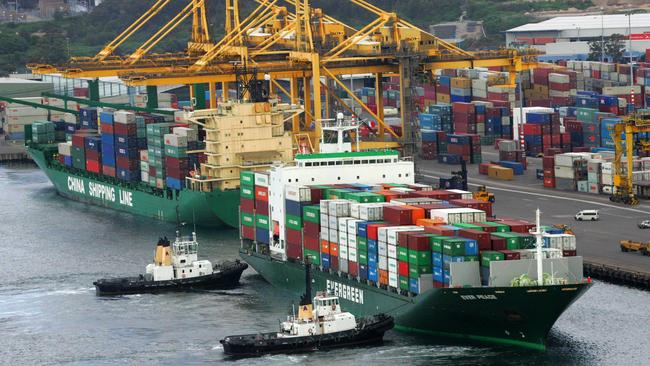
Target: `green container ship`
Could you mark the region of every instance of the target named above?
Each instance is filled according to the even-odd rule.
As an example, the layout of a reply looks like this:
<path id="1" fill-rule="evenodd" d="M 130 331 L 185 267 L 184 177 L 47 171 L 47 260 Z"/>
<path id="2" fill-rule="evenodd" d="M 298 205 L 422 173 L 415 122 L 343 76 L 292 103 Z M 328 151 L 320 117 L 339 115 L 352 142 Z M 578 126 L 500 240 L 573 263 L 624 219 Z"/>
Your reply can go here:
<path id="1" fill-rule="evenodd" d="M 26 130 L 27 152 L 48 177 L 60 195 L 73 200 L 169 222 L 182 221 L 208 227 L 239 227 L 238 209 L 240 196 L 239 177 L 242 172 L 266 169 L 275 161 L 290 161 L 293 157 L 291 136 L 284 129 L 283 121 L 286 114 L 295 113 L 286 105 L 278 104 L 275 98 L 258 102 L 233 102 L 221 103 L 217 109 L 188 112 L 178 112 L 175 118 L 176 122 L 199 126 L 205 131 L 205 149 L 192 152 L 205 154 L 205 159 L 195 171 L 187 175 L 181 189 L 166 186 L 164 178 L 153 176 L 151 181 L 126 181 L 104 174 L 80 168 L 76 163 L 67 165 L 62 158 L 66 156 L 71 160 L 74 153 L 64 152 L 80 148 L 68 142 L 54 143 L 54 138 L 33 138 L 28 125 Z M 165 161 L 164 150 L 181 150 L 181 148 L 162 145 L 163 136 L 159 136 L 161 147 L 153 148 L 163 154 L 154 159 Z M 146 164 L 153 166 L 153 155 Z M 82 157 L 79 162 L 83 168 L 84 162 Z M 100 125 L 100 136 L 104 133 Z M 83 129 L 77 133 L 85 133 Z"/>
<path id="2" fill-rule="evenodd" d="M 463 225 L 482 222 L 487 223 L 484 211 L 468 208 L 449 208 L 463 224 L 454 227 L 425 222 L 441 216 L 442 196 L 472 194 L 458 191 L 434 191 L 432 187 L 414 183 L 414 162 L 400 159 L 396 151 L 371 151 L 353 152 L 351 143 L 343 141 L 346 132 L 358 128 L 352 123 L 339 122 L 323 125 L 323 132 L 339 138 L 330 143 L 321 144 L 321 153 L 297 155 L 293 165 L 275 165 L 267 173 L 255 172 L 255 186 L 248 187 L 269 197 L 268 202 L 251 202 L 242 196 L 240 233 L 242 240 L 240 256 L 270 284 L 300 295 L 304 289 L 305 261 L 312 262 L 314 289 L 330 291 L 339 298 L 343 306 L 358 317 L 384 313 L 394 316 L 397 330 L 436 337 L 509 345 L 544 351 L 548 333 L 560 315 L 590 287 L 590 282 L 583 277 L 582 260 L 575 252 L 575 236 L 567 234 L 546 234 L 538 217 L 536 224 L 512 222 L 481 226 L 499 229 L 486 232 L 489 241 L 486 248 L 483 240 L 479 251 L 480 225 Z M 513 229 L 520 230 L 512 244 L 492 233 Z M 269 224 L 259 228 L 244 217 L 267 215 Z M 431 218 L 414 220 L 416 210 L 421 213 L 427 210 Z M 357 191 L 376 197 L 370 202 L 360 199 Z M 469 230 L 477 237 L 470 239 L 461 237 L 462 230 Z M 450 236 L 442 231 L 457 233 Z"/>

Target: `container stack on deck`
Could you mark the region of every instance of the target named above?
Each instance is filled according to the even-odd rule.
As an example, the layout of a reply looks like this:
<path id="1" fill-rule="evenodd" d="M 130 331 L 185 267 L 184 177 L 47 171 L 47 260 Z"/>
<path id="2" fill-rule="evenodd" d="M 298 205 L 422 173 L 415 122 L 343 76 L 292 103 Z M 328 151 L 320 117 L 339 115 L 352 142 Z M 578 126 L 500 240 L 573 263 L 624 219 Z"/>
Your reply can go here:
<path id="1" fill-rule="evenodd" d="M 343 185 L 285 186 L 285 202 L 284 235 L 286 257 L 292 261 L 308 261 L 322 270 L 336 273 L 396 292 L 417 294 L 433 287 L 448 287 L 453 283 L 451 265 L 455 262 L 477 262 L 476 270 L 481 272 L 484 284 L 489 282 L 489 261 L 534 258 L 534 238 L 529 232 L 533 225 L 524 221 L 513 219 L 492 219 L 492 203 L 471 199 L 471 193 L 457 190 L 433 190 L 430 186 L 386 184 L 380 185 Z M 241 172 L 241 238 L 256 241 L 260 251 L 273 240 L 281 240 L 276 227 L 269 226 L 268 205 L 268 175 L 260 172 Z M 543 254 L 547 257 L 575 256 L 575 237 L 546 227 Z"/>

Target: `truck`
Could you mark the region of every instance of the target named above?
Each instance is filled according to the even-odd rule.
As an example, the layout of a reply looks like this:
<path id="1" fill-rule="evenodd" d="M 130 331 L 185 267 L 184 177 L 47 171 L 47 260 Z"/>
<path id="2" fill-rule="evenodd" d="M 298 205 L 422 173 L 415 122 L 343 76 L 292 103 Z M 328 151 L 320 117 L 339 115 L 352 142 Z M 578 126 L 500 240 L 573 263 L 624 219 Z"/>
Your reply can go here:
<path id="1" fill-rule="evenodd" d="M 631 240 L 620 240 L 620 247 L 622 252 L 628 252 L 632 251 L 635 252 L 639 252 L 645 256 L 650 255 L 650 241 L 644 243 Z"/>

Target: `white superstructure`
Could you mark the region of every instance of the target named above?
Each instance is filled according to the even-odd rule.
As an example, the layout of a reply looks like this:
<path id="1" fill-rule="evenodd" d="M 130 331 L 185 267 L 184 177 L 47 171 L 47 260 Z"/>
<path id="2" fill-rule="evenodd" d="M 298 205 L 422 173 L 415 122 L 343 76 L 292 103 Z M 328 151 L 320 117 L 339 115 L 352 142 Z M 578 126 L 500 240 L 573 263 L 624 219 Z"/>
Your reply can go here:
<path id="1" fill-rule="evenodd" d="M 213 274 L 213 268 L 211 262 L 207 260 L 198 260 L 198 243 L 196 239 L 196 235 L 193 231 L 192 236 L 182 237 L 178 231 L 174 243 L 170 245 L 168 241 L 161 239 L 158 244 L 155 252 L 154 263 L 148 264 L 146 268 L 146 274 L 152 276 L 153 281 L 165 281 L 169 280 L 191 278 Z"/>
<path id="2" fill-rule="evenodd" d="M 287 321 L 281 323 L 281 332 L 277 334 L 279 338 L 286 338 L 307 336 L 320 335 L 345 331 L 354 329 L 356 326 L 356 320 L 355 316 L 348 312 L 342 312 L 339 302 L 339 298 L 335 296 L 331 296 L 325 293 L 318 293 L 313 300 L 313 304 L 307 305 L 301 305 L 298 317 L 293 316 L 289 316 Z"/>

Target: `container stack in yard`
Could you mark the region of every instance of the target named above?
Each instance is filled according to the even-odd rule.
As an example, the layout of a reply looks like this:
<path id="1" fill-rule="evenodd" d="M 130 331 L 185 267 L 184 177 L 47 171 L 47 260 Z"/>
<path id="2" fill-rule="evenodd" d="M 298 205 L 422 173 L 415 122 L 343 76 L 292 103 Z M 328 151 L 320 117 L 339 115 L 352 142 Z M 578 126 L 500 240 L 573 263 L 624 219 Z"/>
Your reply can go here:
<path id="1" fill-rule="evenodd" d="M 489 261 L 534 258 L 534 237 L 528 233 L 534 224 L 514 219 L 495 219 L 492 215 L 492 203 L 474 200 L 470 192 L 455 190 L 435 190 L 428 185 L 384 184 L 349 184 L 302 186 L 288 184 L 284 186 L 285 232 L 286 255 L 289 260 L 307 260 L 322 269 L 398 292 L 416 294 L 433 287 L 449 287 L 451 282 L 450 264 L 456 262 L 480 262 L 484 282 L 489 281 Z M 268 245 L 273 240 L 278 240 L 278 226 L 270 221 L 268 214 L 269 176 L 263 172 L 241 172 L 241 238 L 256 240 L 260 246 Z M 575 237 L 547 227 L 543 243 L 543 255 L 548 258 L 576 255 Z"/>

